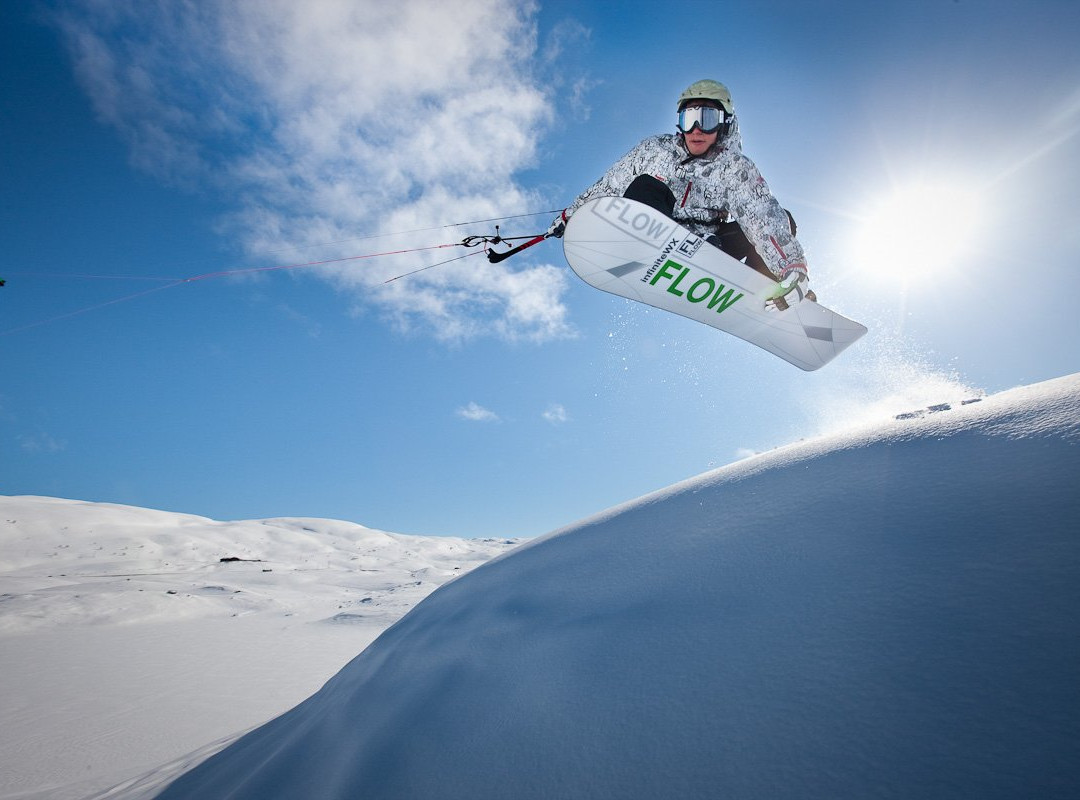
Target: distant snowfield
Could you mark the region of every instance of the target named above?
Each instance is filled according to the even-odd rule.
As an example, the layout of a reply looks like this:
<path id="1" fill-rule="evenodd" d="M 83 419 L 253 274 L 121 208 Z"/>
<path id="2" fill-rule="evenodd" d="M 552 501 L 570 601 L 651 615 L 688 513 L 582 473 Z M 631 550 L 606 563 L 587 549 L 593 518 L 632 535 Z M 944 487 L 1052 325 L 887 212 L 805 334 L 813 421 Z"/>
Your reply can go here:
<path id="1" fill-rule="evenodd" d="M 316 521 L 221 523 L 175 517 L 157 538 L 150 526 L 110 539 L 75 508 L 67 521 L 94 545 L 77 556 L 51 555 L 64 541 L 44 523 L 41 545 L 18 522 L 4 539 L 4 690 L 3 765 L 34 764 L 35 773 L 6 781 L 7 797 L 76 797 L 105 786 L 106 767 L 119 779 L 100 800 L 408 798 L 651 798 L 1080 797 L 1080 374 L 960 404 L 921 409 L 758 455 L 613 509 L 518 547 L 493 541 L 454 553 L 475 569 L 433 592 L 377 638 L 376 597 L 392 617 L 417 573 L 442 578 L 453 572 L 447 540 L 426 540 L 428 568 L 393 550 L 376 573 L 358 572 L 363 528 Z M 154 547 L 154 574 L 120 577 L 135 542 Z M 124 748 L 146 759 L 155 741 L 168 739 L 174 762 L 136 771 Z M 225 553 L 215 532 L 232 523 L 246 530 Z M 240 738 L 217 741 L 299 702 L 325 681 L 315 694 Z M 11 498 L 0 519 L 15 518 L 26 498 Z M 97 725 L 105 742 L 75 729 Z M 113 588 L 89 600 L 99 579 Z M 112 578 L 90 578 L 106 562 Z M 229 555 L 262 561 L 219 562 Z"/>
<path id="2" fill-rule="evenodd" d="M 139 508 L 38 497 L 0 497 L 0 760 L 0 798 L 79 798 L 265 721 L 303 700 L 434 588 L 515 545 L 508 540 L 470 540 L 385 533 L 347 522 L 313 519 L 281 519 L 229 522 Z"/>

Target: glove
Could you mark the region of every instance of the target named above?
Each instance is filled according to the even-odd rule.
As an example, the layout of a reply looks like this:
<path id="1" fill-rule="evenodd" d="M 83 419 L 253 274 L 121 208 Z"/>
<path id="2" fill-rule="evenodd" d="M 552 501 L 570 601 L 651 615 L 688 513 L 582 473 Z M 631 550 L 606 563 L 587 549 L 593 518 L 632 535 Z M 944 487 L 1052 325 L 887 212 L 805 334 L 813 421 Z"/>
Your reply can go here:
<path id="1" fill-rule="evenodd" d="M 546 232 L 545 237 L 550 238 L 562 238 L 565 231 L 566 224 L 568 220 L 565 209 L 560 214 L 551 224 Z"/>
<path id="2" fill-rule="evenodd" d="M 791 269 L 777 284 L 769 294 L 765 302 L 765 308 L 769 311 L 782 311 L 806 299 L 814 301 L 816 297 L 808 287 L 808 277 L 803 273 Z"/>

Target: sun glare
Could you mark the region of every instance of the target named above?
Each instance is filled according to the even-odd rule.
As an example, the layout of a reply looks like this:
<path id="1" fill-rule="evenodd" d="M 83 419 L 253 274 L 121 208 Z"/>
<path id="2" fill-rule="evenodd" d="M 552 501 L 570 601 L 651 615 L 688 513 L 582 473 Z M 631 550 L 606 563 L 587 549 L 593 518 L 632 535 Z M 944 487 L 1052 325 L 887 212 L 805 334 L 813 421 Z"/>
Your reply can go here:
<path id="1" fill-rule="evenodd" d="M 917 282 L 954 271 L 974 249 L 980 212 L 980 201 L 972 191 L 951 186 L 920 183 L 897 189 L 870 206 L 858 229 L 855 245 L 858 261 L 874 264 L 874 270 L 883 280 Z"/>

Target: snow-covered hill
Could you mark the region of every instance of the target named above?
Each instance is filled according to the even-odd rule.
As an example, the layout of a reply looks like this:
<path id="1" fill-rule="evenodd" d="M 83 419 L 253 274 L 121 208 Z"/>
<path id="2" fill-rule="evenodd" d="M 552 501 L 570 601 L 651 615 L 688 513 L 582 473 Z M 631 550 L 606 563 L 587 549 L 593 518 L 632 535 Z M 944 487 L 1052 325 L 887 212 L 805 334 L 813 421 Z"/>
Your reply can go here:
<path id="1" fill-rule="evenodd" d="M 434 592 L 306 701 L 187 772 L 160 795 L 165 800 L 320 798 L 653 798 L 1078 797 L 1080 785 L 1080 375 L 990 396 L 978 403 L 885 422 L 757 456 L 618 508 L 519 548 Z M 126 796 L 150 796 L 152 776 Z"/>
<path id="2" fill-rule="evenodd" d="M 338 622 L 375 620 L 388 625 L 439 585 L 499 553 L 516 542 L 412 536 L 376 531 L 351 522 L 298 518 L 224 522 L 188 515 L 124 506 L 37 497 L 0 497 L 0 631 L 21 631 L 43 626 L 124 623 L 243 615 L 260 612 Z"/>
<path id="3" fill-rule="evenodd" d="M 347 661 L 436 587 L 515 545 L 508 540 L 470 540 L 385 533 L 348 522 L 318 519 L 277 519 L 231 522 L 139 508 L 38 497 L 0 497 L 0 794 L 0 798 L 79 798 L 278 715 L 314 692 Z"/>

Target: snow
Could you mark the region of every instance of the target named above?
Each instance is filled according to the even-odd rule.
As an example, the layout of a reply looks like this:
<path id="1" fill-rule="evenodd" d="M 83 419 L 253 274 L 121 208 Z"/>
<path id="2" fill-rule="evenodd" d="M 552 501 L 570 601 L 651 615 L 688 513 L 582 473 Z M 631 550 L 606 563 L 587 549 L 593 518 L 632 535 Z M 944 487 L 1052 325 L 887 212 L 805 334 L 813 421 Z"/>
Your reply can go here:
<path id="1" fill-rule="evenodd" d="M 0 497 L 0 752 L 0 798 L 46 797 L 55 800 L 84 797 L 266 721 L 308 697 L 360 650 L 439 585 L 514 546 L 514 542 L 400 535 L 333 520 L 285 519 L 227 522 L 139 508 L 38 497 Z"/>
<path id="2" fill-rule="evenodd" d="M 303 702 L 241 737 L 207 736 L 186 756 L 122 782 L 99 798 L 290 798 L 1019 797 L 1080 797 L 1080 436 L 1080 374 L 898 418 L 894 415 L 752 457 L 642 498 L 502 553 L 429 594 Z M 243 623 L 224 615 L 249 602 L 272 628 L 310 585 L 316 597 L 345 603 L 358 597 L 306 573 L 261 573 L 261 563 L 238 563 L 153 578 L 155 587 L 183 586 L 191 635 L 181 645 L 196 651 L 204 625 Z M 153 629 L 153 623 L 116 625 L 120 597 L 108 599 L 107 623 L 65 601 L 66 623 L 33 621 L 43 594 L 25 606 L 4 644 L 51 633 Z M 349 562 L 323 550 L 292 545 L 284 553 L 330 571 L 347 575 Z M 220 673 L 207 651 L 189 654 L 190 681 L 212 692 Z M 191 564 L 211 565 L 218 554 L 207 521 L 195 521 Z M 143 696 L 144 709 L 131 715 L 145 736 L 165 735 L 154 697 Z M 281 631 L 284 640 L 303 632 L 352 631 L 357 626 L 310 622 Z M 171 564 L 189 547 L 165 536 L 153 539 Z M 96 558 L 124 564 L 114 541 L 103 545 Z M 254 597 L 232 599 L 207 587 L 238 587 Z M 4 543 L 4 558 L 20 570 L 19 548 Z M 332 619 L 338 611 L 324 605 L 308 618 Z M 38 721 L 41 731 L 64 735 L 55 721 Z M 273 663 L 261 675 L 268 689 L 277 680 Z M 225 698 L 189 709 L 196 719 Z M 49 707 L 29 698 L 24 717 Z M 157 605 L 130 612 L 157 620 Z M 285 538 L 305 522 L 274 527 Z M 22 670 L 48 661 L 26 657 Z"/>

